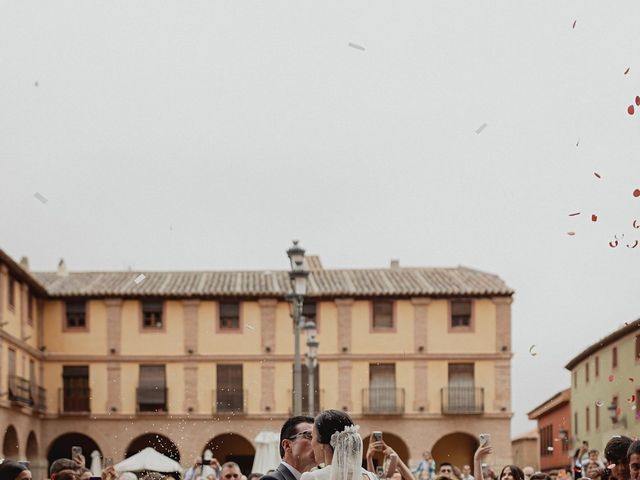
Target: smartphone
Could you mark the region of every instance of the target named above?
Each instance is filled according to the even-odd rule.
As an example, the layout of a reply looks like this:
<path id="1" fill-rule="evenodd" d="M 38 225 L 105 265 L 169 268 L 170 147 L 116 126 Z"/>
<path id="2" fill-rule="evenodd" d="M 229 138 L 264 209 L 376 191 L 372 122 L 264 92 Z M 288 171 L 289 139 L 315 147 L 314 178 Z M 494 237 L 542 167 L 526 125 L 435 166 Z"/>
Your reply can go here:
<path id="1" fill-rule="evenodd" d="M 489 445 L 491 436 L 489 433 L 482 433 L 479 435 L 480 445 L 482 447 L 484 447 Z"/>
<path id="2" fill-rule="evenodd" d="M 382 432 L 380 431 L 373 431 L 372 434 L 373 441 L 376 442 L 382 441 Z M 378 450 L 380 450 L 380 447 L 378 447 Z"/>
<path id="3" fill-rule="evenodd" d="M 111 457 L 106 457 L 105 460 L 105 468 L 112 467 L 113 465 L 113 458 Z"/>
<path id="4" fill-rule="evenodd" d="M 383 466 L 377 466 L 376 469 L 376 474 L 380 480 L 384 478 L 384 470 Z"/>
<path id="5" fill-rule="evenodd" d="M 488 474 L 488 464 L 484 463 L 482 465 L 481 463 L 481 468 L 483 476 L 484 477 L 486 478 Z"/>
<path id="6" fill-rule="evenodd" d="M 78 446 L 72 446 L 71 453 L 71 458 L 74 459 L 81 455 L 82 455 L 82 447 Z"/>

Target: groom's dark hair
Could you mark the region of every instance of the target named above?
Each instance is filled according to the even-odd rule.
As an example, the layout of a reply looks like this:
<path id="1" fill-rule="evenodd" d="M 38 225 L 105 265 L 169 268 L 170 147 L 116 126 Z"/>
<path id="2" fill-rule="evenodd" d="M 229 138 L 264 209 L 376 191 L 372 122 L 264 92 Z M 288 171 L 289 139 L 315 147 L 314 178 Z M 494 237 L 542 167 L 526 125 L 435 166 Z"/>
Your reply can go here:
<path id="1" fill-rule="evenodd" d="M 324 444 L 330 444 L 331 436 L 336 432 L 342 432 L 346 426 L 350 426 L 354 425 L 350 416 L 345 412 L 337 410 L 327 410 L 320 413 L 315 420 L 315 425 L 319 434 L 319 443 Z"/>
<path id="2" fill-rule="evenodd" d="M 305 423 L 314 424 L 314 418 L 309 416 L 295 416 L 291 417 L 283 424 L 280 435 L 280 441 L 279 450 L 282 459 L 284 457 L 285 453 L 283 446 L 282 445 L 284 439 L 289 439 L 297 433 L 296 430 L 297 425 L 301 423 Z"/>

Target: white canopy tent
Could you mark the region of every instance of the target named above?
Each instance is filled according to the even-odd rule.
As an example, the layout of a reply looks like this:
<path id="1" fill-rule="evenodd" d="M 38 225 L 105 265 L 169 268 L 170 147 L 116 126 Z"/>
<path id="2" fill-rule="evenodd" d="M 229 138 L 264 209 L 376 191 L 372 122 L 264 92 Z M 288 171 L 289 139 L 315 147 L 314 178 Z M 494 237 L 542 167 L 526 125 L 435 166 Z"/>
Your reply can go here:
<path id="1" fill-rule="evenodd" d="M 138 472 L 147 470 L 151 471 L 167 473 L 172 472 L 183 472 L 179 463 L 149 447 L 113 466 L 118 473 L 125 472 Z"/>
<path id="2" fill-rule="evenodd" d="M 258 434 L 254 440 L 256 444 L 256 451 L 253 465 L 251 471 L 265 474 L 270 470 L 274 469 L 280 464 L 281 460 L 279 449 L 279 433 L 264 431 Z"/>

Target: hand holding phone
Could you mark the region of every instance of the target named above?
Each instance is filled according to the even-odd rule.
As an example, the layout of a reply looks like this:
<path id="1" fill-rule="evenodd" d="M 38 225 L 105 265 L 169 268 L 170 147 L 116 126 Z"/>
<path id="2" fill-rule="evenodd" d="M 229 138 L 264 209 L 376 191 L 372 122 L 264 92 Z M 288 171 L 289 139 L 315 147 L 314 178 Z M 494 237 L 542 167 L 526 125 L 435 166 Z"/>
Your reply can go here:
<path id="1" fill-rule="evenodd" d="M 481 433 L 479 436 L 480 446 L 483 447 L 489 446 L 490 442 L 491 435 L 488 433 Z"/>
<path id="2" fill-rule="evenodd" d="M 372 434 L 372 440 L 375 442 L 381 442 L 382 440 L 382 432 L 380 431 L 373 431 Z M 375 449 L 380 450 L 382 449 L 382 447 L 378 447 Z"/>

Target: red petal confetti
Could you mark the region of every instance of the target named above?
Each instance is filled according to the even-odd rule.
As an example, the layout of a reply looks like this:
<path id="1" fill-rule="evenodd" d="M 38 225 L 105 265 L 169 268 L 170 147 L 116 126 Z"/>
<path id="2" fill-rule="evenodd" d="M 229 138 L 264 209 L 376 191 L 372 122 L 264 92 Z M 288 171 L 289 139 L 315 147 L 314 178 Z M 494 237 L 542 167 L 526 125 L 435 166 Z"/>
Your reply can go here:
<path id="1" fill-rule="evenodd" d="M 624 75 L 627 75 L 630 70 L 630 67 L 629 67 L 625 70 Z"/>
<path id="2" fill-rule="evenodd" d="M 638 197 L 640 197 L 640 189 L 635 189 L 633 192 L 633 196 L 637 198 Z"/>
<path id="3" fill-rule="evenodd" d="M 638 240 L 635 240 L 635 243 L 631 246 L 627 244 L 627 248 L 636 248 L 638 246 L 639 242 Z"/>
<path id="4" fill-rule="evenodd" d="M 609 246 L 612 248 L 614 248 L 618 246 L 618 241 L 616 240 L 609 242 Z M 613 376 L 610 376 L 610 380 L 611 382 L 611 377 Z"/>
<path id="5" fill-rule="evenodd" d="M 634 228 L 636 229 L 640 228 L 640 225 L 638 225 L 637 220 L 634 220 L 633 225 Z"/>
<path id="6" fill-rule="evenodd" d="M 635 99 L 635 104 L 638 106 L 640 106 L 640 96 L 636 96 Z"/>
<path id="7" fill-rule="evenodd" d="M 581 212 L 577 212 L 569 214 L 569 216 L 575 216 L 580 215 Z"/>
<path id="8" fill-rule="evenodd" d="M 601 175 L 596 172 L 594 172 L 594 175 L 598 178 L 600 179 L 601 177 Z"/>
<path id="9" fill-rule="evenodd" d="M 611 382 L 613 381 L 615 377 L 613 376 L 615 375 L 611 374 L 608 377 L 608 381 Z"/>
<path id="10" fill-rule="evenodd" d="M 576 19 L 573 23 L 573 24 L 572 28 L 575 29 L 576 24 L 577 20 Z"/>
<path id="11" fill-rule="evenodd" d="M 596 214 L 592 214 L 591 218 L 592 222 L 596 222 L 598 218 Z"/>
<path id="12" fill-rule="evenodd" d="M 628 378 L 629 382 L 633 383 L 635 381 L 633 377 L 630 377 Z"/>
<path id="13" fill-rule="evenodd" d="M 629 115 L 633 115 L 635 110 L 633 105 L 629 105 L 627 111 Z"/>
<path id="14" fill-rule="evenodd" d="M 636 395 L 634 394 L 627 400 L 629 404 L 630 403 L 635 403 L 636 399 Z"/>
<path id="15" fill-rule="evenodd" d="M 574 236 L 575 234 L 575 232 L 571 231 L 566 233 L 570 236 Z"/>

